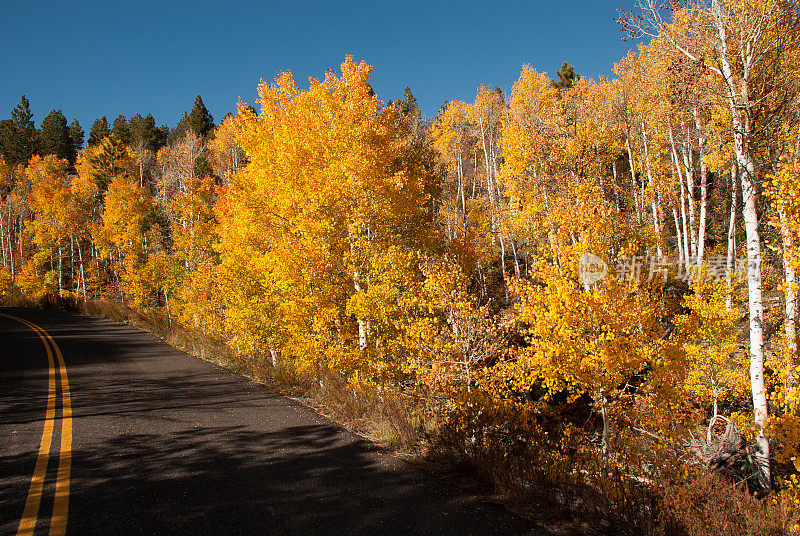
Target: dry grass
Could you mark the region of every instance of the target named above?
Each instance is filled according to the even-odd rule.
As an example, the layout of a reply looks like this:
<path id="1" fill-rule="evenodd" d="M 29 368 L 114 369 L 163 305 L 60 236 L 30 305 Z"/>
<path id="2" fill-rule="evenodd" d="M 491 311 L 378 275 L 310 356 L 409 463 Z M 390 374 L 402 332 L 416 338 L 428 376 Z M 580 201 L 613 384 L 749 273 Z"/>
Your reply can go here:
<path id="1" fill-rule="evenodd" d="M 797 517 L 792 508 L 787 509 L 783 503 L 789 497 L 774 496 L 759 500 L 740 486 L 735 485 L 711 474 L 703 473 L 685 482 L 664 485 L 661 490 L 661 506 L 665 529 L 664 534 L 672 534 L 690 536 L 705 536 L 711 534 L 722 536 L 775 536 L 789 534 L 797 534 Z"/>

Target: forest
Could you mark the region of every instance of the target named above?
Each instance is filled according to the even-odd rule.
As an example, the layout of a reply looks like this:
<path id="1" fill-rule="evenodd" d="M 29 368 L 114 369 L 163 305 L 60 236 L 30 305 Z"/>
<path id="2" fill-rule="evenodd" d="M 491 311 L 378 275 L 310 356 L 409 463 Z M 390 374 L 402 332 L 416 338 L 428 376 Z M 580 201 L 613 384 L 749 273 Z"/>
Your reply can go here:
<path id="1" fill-rule="evenodd" d="M 352 420 L 381 420 L 372 430 L 402 450 L 427 449 L 485 476 L 499 493 L 528 508 L 545 501 L 568 518 L 576 511 L 611 534 L 800 534 L 800 406 L 797 321 L 800 215 L 800 3 L 788 0 L 741 0 L 674 3 L 668 11 L 657 0 L 641 0 L 636 12 L 621 12 L 619 22 L 633 49 L 613 66 L 614 78 L 587 79 L 566 62 L 554 77 L 525 65 L 510 92 L 480 86 L 472 102 L 445 101 L 435 118 L 424 118 L 410 89 L 397 100 L 382 100 L 368 83 L 372 67 L 348 55 L 339 68 L 300 85 L 289 71 L 259 86 L 255 107 L 243 102 L 217 125 L 200 97 L 175 127 L 157 126 L 152 115 L 95 120 L 85 146 L 82 126 L 55 109 L 37 127 L 25 96 L 0 125 L 0 301 L 13 304 L 82 308 L 101 303 L 163 318 L 168 325 L 223 343 L 246 369 L 312 388 Z"/>

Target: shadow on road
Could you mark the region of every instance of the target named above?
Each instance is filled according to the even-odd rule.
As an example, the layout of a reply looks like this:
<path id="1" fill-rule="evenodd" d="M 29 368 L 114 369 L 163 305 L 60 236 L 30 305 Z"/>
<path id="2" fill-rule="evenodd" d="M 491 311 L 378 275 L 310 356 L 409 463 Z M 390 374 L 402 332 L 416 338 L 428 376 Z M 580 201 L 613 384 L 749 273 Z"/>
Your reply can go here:
<path id="1" fill-rule="evenodd" d="M 25 315 L 52 333 L 67 360 L 74 407 L 73 466 L 69 534 L 182 534 L 203 535 L 248 534 L 528 534 L 528 526 L 496 504 L 477 501 L 416 470 L 301 405 L 247 379 L 174 350 L 152 336 L 119 324 L 54 313 L 33 312 Z M 40 384 L 48 376 L 29 348 L 31 366 L 6 364 L 12 352 L 0 353 L 2 378 L 16 377 L 0 397 L 0 434 L 9 427 L 32 425 L 43 417 L 45 398 Z M 19 486 L 3 486 L 3 481 L 18 482 L 28 477 L 36 444 L 24 452 L 0 453 L 0 503 L 19 503 Z M 29 336 L 2 321 L 0 337 L 20 338 Z M 12 526 L 4 520 L 0 533 Z"/>

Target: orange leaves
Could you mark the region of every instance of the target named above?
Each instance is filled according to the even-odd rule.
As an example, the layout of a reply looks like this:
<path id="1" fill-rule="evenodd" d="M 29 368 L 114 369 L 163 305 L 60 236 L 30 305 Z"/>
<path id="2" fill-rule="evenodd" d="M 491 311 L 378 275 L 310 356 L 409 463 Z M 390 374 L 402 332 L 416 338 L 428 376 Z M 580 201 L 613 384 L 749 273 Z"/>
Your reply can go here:
<path id="1" fill-rule="evenodd" d="M 520 388 L 530 388 L 531 381 L 540 380 L 551 387 L 551 392 L 567 388 L 571 396 L 576 397 L 585 392 L 595 397 L 599 392 L 609 393 L 631 376 L 650 367 L 662 331 L 658 323 L 657 296 L 646 286 L 637 286 L 635 282 L 608 279 L 589 292 L 584 291 L 572 277 L 565 277 L 553 269 L 545 277 L 546 287 L 535 286 L 528 282 L 521 282 L 515 287 L 521 299 L 518 311 L 520 322 L 527 326 L 526 332 L 527 347 L 522 350 L 518 361 L 508 366 L 510 374 L 516 378 Z"/>
<path id="2" fill-rule="evenodd" d="M 174 197 L 168 206 L 170 212 L 173 216 L 174 220 L 171 225 L 173 241 L 173 250 L 176 261 L 183 265 L 187 271 L 191 271 L 199 265 L 212 259 L 213 255 L 212 244 L 216 241 L 215 222 L 213 210 L 216 192 L 213 177 L 206 176 L 201 178 L 190 177 L 182 182 L 180 191 Z"/>
<path id="3" fill-rule="evenodd" d="M 34 241 L 43 251 L 50 252 L 58 247 L 59 243 L 68 237 L 71 230 L 75 230 L 76 224 L 72 219 L 76 215 L 73 210 L 73 199 L 69 187 L 71 178 L 68 172 L 69 163 L 50 154 L 44 157 L 34 156 L 24 171 L 24 180 L 30 184 L 30 193 L 28 199 L 30 209 L 37 215 L 32 224 L 34 231 Z"/>
<path id="4" fill-rule="evenodd" d="M 742 313 L 738 308 L 727 309 L 726 302 L 729 292 L 727 280 L 712 280 L 705 278 L 693 285 L 693 293 L 686 296 L 683 301 L 688 314 L 676 316 L 675 323 L 679 337 L 683 340 L 688 362 L 686 380 L 682 387 L 688 396 L 712 409 L 725 403 L 724 408 L 730 407 L 732 401 L 746 399 L 748 395 L 747 354 L 739 348 L 737 323 Z"/>
<path id="5" fill-rule="evenodd" d="M 236 139 L 238 127 L 237 119 L 232 116 L 227 116 L 215 131 L 213 139 L 209 141 L 209 146 L 214 167 L 216 173 L 226 185 L 235 174 L 246 164 L 246 155 Z"/>
<path id="6" fill-rule="evenodd" d="M 449 166 L 457 167 L 459 156 L 466 157 L 469 152 L 468 141 L 471 128 L 467 116 L 469 105 L 461 101 L 448 101 L 439 115 L 436 122 L 431 125 L 431 132 L 433 139 L 433 146 L 448 162 Z"/>
<path id="7" fill-rule="evenodd" d="M 25 171 L 26 178 L 31 182 L 31 192 L 29 200 L 31 209 L 44 215 L 52 220 L 59 217 L 63 220 L 64 214 L 59 215 L 58 212 L 65 212 L 68 201 L 70 177 L 68 171 L 68 162 L 51 155 L 45 157 L 35 156 L 31 159 Z"/>
<path id="8" fill-rule="evenodd" d="M 797 245 L 800 241 L 800 187 L 798 187 L 798 177 L 800 177 L 800 157 L 796 149 L 791 149 L 781 159 L 777 172 L 768 175 L 764 185 L 764 193 L 777 214 L 772 219 L 771 224 L 780 230 L 782 238 L 783 253 L 789 264 L 793 266 L 795 271 L 800 270 L 800 256 L 796 252 Z M 796 293 L 796 289 L 789 289 L 791 293 Z M 789 282 L 794 284 L 796 287 L 796 282 Z"/>
<path id="9" fill-rule="evenodd" d="M 798 178 L 800 174 L 800 156 L 796 151 L 792 150 L 783 157 L 777 172 L 768 176 L 765 185 L 765 193 L 777 210 L 796 221 L 800 221 L 800 188 L 798 188 Z"/>
<path id="10" fill-rule="evenodd" d="M 351 360 L 357 328 L 347 308 L 352 295 L 366 293 L 382 278 L 374 269 L 391 248 L 419 243 L 427 229 L 422 219 L 432 179 L 410 149 L 392 109 L 386 110 L 367 82 L 372 68 L 347 57 L 338 76 L 329 71 L 322 81 L 311 78 L 308 90 L 299 90 L 290 72 L 280 74 L 272 84 L 262 83 L 258 89 L 261 114 L 255 114 L 242 104 L 236 123 L 225 127 L 233 130 L 238 145 L 246 152 L 249 163 L 230 178 L 223 209 L 218 211 L 223 272 L 240 283 L 227 286 L 231 294 L 230 317 L 250 320 L 230 327 L 239 340 L 268 339 L 281 346 L 282 354 L 302 366 L 330 358 L 339 362 Z M 245 312 L 259 294 L 274 307 L 261 323 Z M 354 305 L 361 333 L 366 330 L 366 311 Z M 256 325 L 267 332 L 259 334 L 251 332 Z M 381 330 L 373 323 L 371 337 Z"/>
<path id="11" fill-rule="evenodd" d="M 144 241 L 145 219 L 151 207 L 151 201 L 148 192 L 131 180 L 121 177 L 116 177 L 109 185 L 105 198 L 102 230 L 106 243 L 106 247 L 118 249 L 129 262 L 136 262 L 136 257 L 143 253 Z"/>
<path id="12" fill-rule="evenodd" d="M 504 128 L 501 144 L 506 161 L 506 173 L 511 177 L 534 179 L 539 175 L 548 175 L 552 171 L 548 166 L 557 150 L 555 134 L 561 127 L 563 120 L 561 116 L 557 89 L 552 86 L 550 80 L 545 73 L 540 73 L 525 64 L 518 81 L 514 84 L 510 101 L 511 122 Z"/>
<path id="13" fill-rule="evenodd" d="M 479 305 L 477 299 L 466 291 L 468 280 L 458 265 L 448 260 L 439 261 L 429 260 L 423 265 L 424 281 L 413 288 L 403 300 L 404 319 L 402 325 L 402 342 L 410 352 L 406 366 L 408 372 L 413 373 L 418 381 L 430 388 L 453 394 L 453 390 L 469 390 L 481 370 L 496 363 L 505 353 L 507 344 L 505 330 L 490 314 L 488 305 Z"/>

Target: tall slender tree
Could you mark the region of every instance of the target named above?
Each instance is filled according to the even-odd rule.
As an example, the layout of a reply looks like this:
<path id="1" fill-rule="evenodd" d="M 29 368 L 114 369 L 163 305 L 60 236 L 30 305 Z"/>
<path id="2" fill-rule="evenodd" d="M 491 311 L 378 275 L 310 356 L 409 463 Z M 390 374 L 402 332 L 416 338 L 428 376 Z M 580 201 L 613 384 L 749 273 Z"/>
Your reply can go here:
<path id="1" fill-rule="evenodd" d="M 69 131 L 70 139 L 72 147 L 72 151 L 76 158 L 78 154 L 83 147 L 84 143 L 84 130 L 82 129 L 78 119 L 74 119 L 69 127 Z"/>
<path id="2" fill-rule="evenodd" d="M 101 144 L 104 138 L 110 135 L 110 130 L 107 119 L 104 115 L 94 121 L 91 128 L 88 143 L 89 146 L 97 146 Z"/>
<path id="3" fill-rule="evenodd" d="M 188 116 L 188 127 L 195 131 L 200 137 L 205 137 L 212 133 L 215 127 L 213 117 L 204 104 L 200 95 L 197 95 L 192 109 Z"/>
<path id="4" fill-rule="evenodd" d="M 35 126 L 29 101 L 23 94 L 20 101 L 11 114 L 11 119 L 3 122 L 0 126 L 0 151 L 7 163 L 13 167 L 19 164 L 26 164 L 34 154 L 39 154 L 39 133 Z"/>
<path id="5" fill-rule="evenodd" d="M 793 0 L 762 0 L 758 2 L 747 0 L 695 0 L 688 2 L 673 1 L 673 23 L 664 17 L 664 3 L 659 0 L 639 0 L 641 13 L 622 19 L 635 37 L 646 35 L 662 38 L 673 51 L 700 65 L 711 73 L 720 88 L 718 99 L 729 108 L 734 151 L 741 182 L 748 262 L 748 301 L 750 321 L 750 373 L 754 418 L 757 428 L 757 461 L 759 468 L 759 483 L 763 489 L 771 489 L 770 447 L 765 432 L 769 412 L 764 374 L 764 311 L 761 268 L 762 258 L 758 211 L 760 186 L 764 165 L 759 160 L 773 151 L 781 118 L 794 104 L 798 85 L 786 78 L 794 74 L 791 67 L 800 51 L 800 2 Z"/>
<path id="6" fill-rule="evenodd" d="M 126 145 L 130 145 L 132 141 L 132 135 L 131 128 L 125 116 L 121 114 L 114 120 L 111 132 L 119 141 Z"/>
<path id="7" fill-rule="evenodd" d="M 51 154 L 61 159 L 68 160 L 70 164 L 74 164 L 77 153 L 74 152 L 73 141 L 70 135 L 70 131 L 67 120 L 61 109 L 54 109 L 42 120 L 41 127 L 41 151 L 43 155 Z"/>

